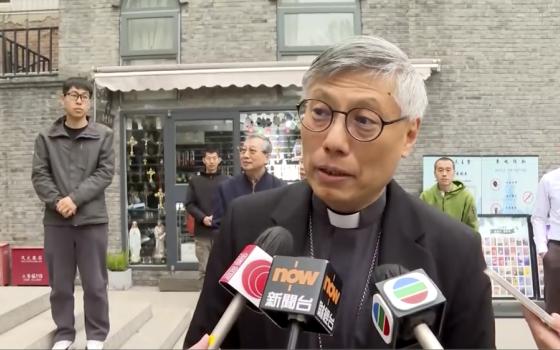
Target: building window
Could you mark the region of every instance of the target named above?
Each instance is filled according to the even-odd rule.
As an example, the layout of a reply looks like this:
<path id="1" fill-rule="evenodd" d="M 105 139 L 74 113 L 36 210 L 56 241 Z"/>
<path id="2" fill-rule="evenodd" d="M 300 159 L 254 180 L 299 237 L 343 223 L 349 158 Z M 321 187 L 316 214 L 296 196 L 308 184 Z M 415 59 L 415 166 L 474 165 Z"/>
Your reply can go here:
<path id="1" fill-rule="evenodd" d="M 121 13 L 120 32 L 120 49 L 121 57 L 126 60 L 137 59 L 141 59 L 176 58 L 178 53 L 179 7 L 177 0 L 123 0 Z"/>
<path id="2" fill-rule="evenodd" d="M 361 29 L 359 5 L 359 0 L 278 0 L 278 46 L 279 56 L 316 55 L 327 47 L 348 37 L 361 34 Z"/>

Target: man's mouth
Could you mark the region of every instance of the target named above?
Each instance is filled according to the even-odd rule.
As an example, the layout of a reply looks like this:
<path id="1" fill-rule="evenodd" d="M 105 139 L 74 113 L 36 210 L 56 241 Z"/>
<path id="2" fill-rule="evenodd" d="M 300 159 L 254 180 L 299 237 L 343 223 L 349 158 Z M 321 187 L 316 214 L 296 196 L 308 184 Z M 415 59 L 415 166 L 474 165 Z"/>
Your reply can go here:
<path id="1" fill-rule="evenodd" d="M 318 168 L 320 171 L 326 173 L 327 175 L 334 176 L 351 176 L 350 174 L 346 172 L 339 168 L 333 167 L 324 166 Z"/>

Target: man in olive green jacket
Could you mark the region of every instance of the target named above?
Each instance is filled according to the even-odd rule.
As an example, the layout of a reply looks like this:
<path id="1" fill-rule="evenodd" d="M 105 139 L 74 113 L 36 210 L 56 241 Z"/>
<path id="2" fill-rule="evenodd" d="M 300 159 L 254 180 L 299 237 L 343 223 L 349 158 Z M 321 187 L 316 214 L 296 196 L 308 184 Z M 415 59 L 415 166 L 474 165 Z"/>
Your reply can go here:
<path id="1" fill-rule="evenodd" d="M 478 231 L 478 221 L 476 207 L 474 198 L 462 182 L 454 179 L 455 172 L 453 159 L 442 157 L 437 160 L 434 165 L 434 172 L 437 182 L 434 186 L 421 193 L 420 199 L 428 204 L 441 210 L 450 216 L 468 225 L 476 231 Z"/>

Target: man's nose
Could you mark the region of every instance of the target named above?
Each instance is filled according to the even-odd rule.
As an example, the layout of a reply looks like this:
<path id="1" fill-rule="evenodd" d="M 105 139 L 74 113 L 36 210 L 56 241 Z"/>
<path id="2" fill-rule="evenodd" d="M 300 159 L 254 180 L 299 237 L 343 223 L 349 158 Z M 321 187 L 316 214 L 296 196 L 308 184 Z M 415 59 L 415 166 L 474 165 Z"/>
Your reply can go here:
<path id="1" fill-rule="evenodd" d="M 327 133 L 323 142 L 323 148 L 328 151 L 332 152 L 336 152 L 347 153 L 349 150 L 349 137 L 351 137 L 348 133 L 345 123 L 345 116 L 341 114 L 339 118 L 337 118 L 338 114 L 334 114 L 332 123 L 328 129 L 323 132 Z"/>

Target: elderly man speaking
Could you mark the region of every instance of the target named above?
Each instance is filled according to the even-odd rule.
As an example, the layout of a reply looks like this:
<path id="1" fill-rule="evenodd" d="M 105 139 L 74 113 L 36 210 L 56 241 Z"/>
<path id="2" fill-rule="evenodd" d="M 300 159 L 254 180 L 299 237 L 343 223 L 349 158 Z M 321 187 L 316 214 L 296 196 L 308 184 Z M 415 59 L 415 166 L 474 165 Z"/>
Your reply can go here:
<path id="1" fill-rule="evenodd" d="M 222 223 L 221 230 L 210 258 L 207 275 L 184 345 L 205 347 L 206 334 L 212 330 L 230 301 L 232 296 L 218 284 L 218 280 L 246 244 L 252 243 L 261 232 L 271 226 L 284 226 L 294 235 L 294 256 L 308 256 L 329 260 L 344 283 L 332 337 L 305 332 L 299 336 L 297 348 L 382 348 L 387 346 L 375 330 L 371 319 L 372 271 L 380 264 L 399 264 L 410 270 L 423 268 L 448 299 L 439 340 L 444 348 L 494 348 L 495 340 L 490 281 L 483 272 L 485 265 L 478 235 L 473 235 L 470 228 L 437 211 L 405 192 L 393 179 L 400 159 L 409 155 L 417 139 L 427 100 L 424 83 L 406 55 L 395 45 L 377 37 L 357 37 L 329 48 L 315 59 L 303 78 L 303 99 L 297 106 L 300 122 L 306 180 L 284 187 L 240 198 L 232 203 Z M 288 330 L 278 328 L 263 315 L 247 309 L 243 311 L 221 346 L 225 348 L 283 348 L 288 343 Z"/>

